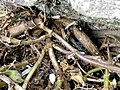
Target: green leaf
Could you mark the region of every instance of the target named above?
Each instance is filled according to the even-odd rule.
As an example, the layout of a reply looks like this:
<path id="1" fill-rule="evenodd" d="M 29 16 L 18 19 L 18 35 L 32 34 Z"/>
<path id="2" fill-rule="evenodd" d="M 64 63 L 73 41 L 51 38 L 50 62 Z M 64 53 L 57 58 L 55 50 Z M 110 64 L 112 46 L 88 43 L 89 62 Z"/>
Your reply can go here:
<path id="1" fill-rule="evenodd" d="M 18 83 L 22 83 L 23 81 L 23 80 L 20 73 L 16 70 L 8 70 L 4 72 L 6 73 L 5 74 L 9 76 L 9 78 L 10 78 L 14 81 Z"/>

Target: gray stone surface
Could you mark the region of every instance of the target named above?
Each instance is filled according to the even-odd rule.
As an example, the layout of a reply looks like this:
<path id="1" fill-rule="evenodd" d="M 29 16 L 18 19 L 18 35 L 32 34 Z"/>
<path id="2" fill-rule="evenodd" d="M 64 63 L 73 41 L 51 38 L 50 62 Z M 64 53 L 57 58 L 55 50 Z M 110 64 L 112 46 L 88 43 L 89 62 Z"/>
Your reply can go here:
<path id="1" fill-rule="evenodd" d="M 19 4 L 25 6 L 30 6 L 34 5 L 34 3 L 38 0 L 0 0 L 1 5 L 3 3 L 4 4 L 8 2 L 16 4 Z"/>
<path id="2" fill-rule="evenodd" d="M 69 2 L 70 3 L 71 3 L 73 9 L 74 9 L 78 12 L 86 16 L 100 18 L 106 18 L 113 19 L 115 18 L 120 19 L 120 0 L 68 0 Z"/>
<path id="3" fill-rule="evenodd" d="M 45 4 L 44 0 L 4 0 L 0 0 L 0 9 L 3 8 L 4 8 L 5 3 L 8 2 L 15 4 L 18 4 L 26 6 L 30 6 L 35 5 L 40 9 L 44 11 L 44 9 L 47 14 L 51 13 L 53 15 L 59 15 L 66 16 L 70 18 L 74 18 L 78 19 L 79 18 L 84 20 L 88 22 L 100 24 L 106 25 L 112 27 L 118 27 L 119 29 L 120 25 L 120 0 L 60 0 L 61 4 L 59 5 L 54 5 L 54 4 L 56 0 L 50 0 L 53 1 L 53 6 L 51 2 L 51 7 L 49 7 L 45 6 Z M 35 2 L 37 1 L 37 3 Z"/>

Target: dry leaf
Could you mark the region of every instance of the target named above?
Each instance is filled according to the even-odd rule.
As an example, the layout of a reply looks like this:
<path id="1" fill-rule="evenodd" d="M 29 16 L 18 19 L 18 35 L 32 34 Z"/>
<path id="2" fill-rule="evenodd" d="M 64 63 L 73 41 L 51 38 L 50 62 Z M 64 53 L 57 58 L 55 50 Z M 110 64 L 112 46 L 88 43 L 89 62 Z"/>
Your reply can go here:
<path id="1" fill-rule="evenodd" d="M 76 81 L 78 83 L 82 84 L 82 86 L 85 86 L 85 82 L 84 81 L 81 73 L 79 72 L 77 73 L 71 73 L 71 78 L 69 79 Z"/>
<path id="2" fill-rule="evenodd" d="M 64 60 L 60 62 L 60 66 L 61 66 L 63 71 L 70 70 L 74 68 L 74 66 L 68 64 L 65 58 Z"/>

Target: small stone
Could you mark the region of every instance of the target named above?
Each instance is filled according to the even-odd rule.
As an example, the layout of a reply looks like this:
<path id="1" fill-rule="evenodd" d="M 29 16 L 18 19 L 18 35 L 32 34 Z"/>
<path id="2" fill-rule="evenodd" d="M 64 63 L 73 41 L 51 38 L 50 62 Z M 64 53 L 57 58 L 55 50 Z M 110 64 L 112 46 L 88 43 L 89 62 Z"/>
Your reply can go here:
<path id="1" fill-rule="evenodd" d="M 52 84 L 54 84 L 56 78 L 55 74 L 51 73 L 49 76 L 49 79 Z"/>

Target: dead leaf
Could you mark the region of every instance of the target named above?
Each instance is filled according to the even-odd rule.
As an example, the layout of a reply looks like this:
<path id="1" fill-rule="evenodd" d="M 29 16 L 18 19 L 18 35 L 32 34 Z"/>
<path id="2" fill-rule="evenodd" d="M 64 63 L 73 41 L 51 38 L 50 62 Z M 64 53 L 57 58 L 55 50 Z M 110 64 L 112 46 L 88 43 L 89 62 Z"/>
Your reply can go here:
<path id="1" fill-rule="evenodd" d="M 78 83 L 82 84 L 82 86 L 85 86 L 85 82 L 84 81 L 81 73 L 79 72 L 77 73 L 70 73 L 71 75 L 70 79 L 76 81 Z"/>
<path id="2" fill-rule="evenodd" d="M 73 65 L 69 65 L 66 60 L 65 58 L 64 60 L 60 62 L 60 66 L 61 66 L 63 71 L 70 70 L 74 68 L 74 66 Z"/>
<path id="3" fill-rule="evenodd" d="M 4 75 L 0 75 L 0 79 L 7 83 L 8 85 L 8 90 L 25 90 L 23 88 L 16 83 L 6 76 Z"/>

